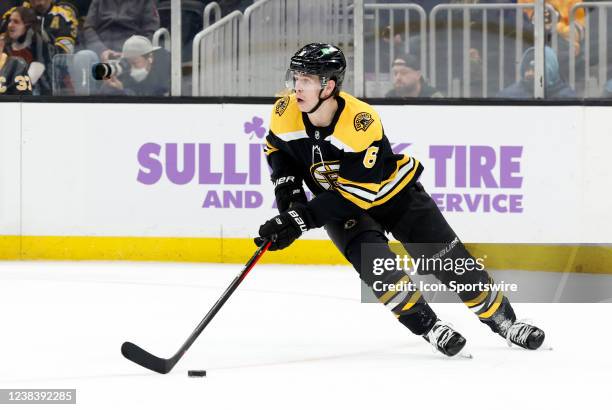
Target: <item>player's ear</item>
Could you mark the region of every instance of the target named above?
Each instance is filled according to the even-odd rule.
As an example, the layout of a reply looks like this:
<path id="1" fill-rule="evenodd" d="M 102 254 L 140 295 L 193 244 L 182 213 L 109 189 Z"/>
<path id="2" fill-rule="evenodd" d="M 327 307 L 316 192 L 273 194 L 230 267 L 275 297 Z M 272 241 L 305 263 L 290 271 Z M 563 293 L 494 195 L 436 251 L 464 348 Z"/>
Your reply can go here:
<path id="1" fill-rule="evenodd" d="M 329 80 L 328 80 L 324 89 L 324 98 L 329 96 L 333 93 L 336 86 L 336 81 L 332 79 L 331 79 Z"/>

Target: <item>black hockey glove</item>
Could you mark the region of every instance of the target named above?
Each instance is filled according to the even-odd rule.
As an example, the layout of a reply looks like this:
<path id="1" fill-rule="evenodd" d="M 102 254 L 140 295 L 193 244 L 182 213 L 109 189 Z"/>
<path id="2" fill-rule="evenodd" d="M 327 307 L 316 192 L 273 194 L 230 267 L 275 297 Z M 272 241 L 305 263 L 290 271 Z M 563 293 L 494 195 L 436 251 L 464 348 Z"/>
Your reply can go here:
<path id="1" fill-rule="evenodd" d="M 269 238 L 273 241 L 269 249 L 271 251 L 280 250 L 289 246 L 305 232 L 313 226 L 306 206 L 300 204 L 292 206 L 287 212 L 284 212 L 264 223 L 259 229 L 259 238 L 255 238 L 255 245 L 260 246 L 263 244 L 264 238 Z"/>
<path id="2" fill-rule="evenodd" d="M 301 181 L 293 176 L 286 176 L 277 179 L 274 183 L 275 188 L 274 192 L 275 192 L 276 201 L 279 212 L 285 212 L 294 204 L 301 204 L 305 205 L 307 203 L 307 199 Z"/>

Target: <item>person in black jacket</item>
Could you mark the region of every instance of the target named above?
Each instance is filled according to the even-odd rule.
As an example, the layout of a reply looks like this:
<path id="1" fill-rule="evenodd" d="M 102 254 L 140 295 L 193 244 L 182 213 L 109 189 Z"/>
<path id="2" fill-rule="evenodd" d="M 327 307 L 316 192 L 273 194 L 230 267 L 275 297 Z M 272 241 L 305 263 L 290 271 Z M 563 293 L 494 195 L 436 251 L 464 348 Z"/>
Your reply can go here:
<path id="1" fill-rule="evenodd" d="M 391 72 L 393 83 L 393 87 L 386 95 L 387 98 L 430 98 L 443 97 L 442 93 L 427 83 L 423 77 L 418 60 L 415 56 L 400 54 L 394 59 Z"/>
<path id="2" fill-rule="evenodd" d="M 559 70 L 559 63 L 556 55 L 553 49 L 549 47 L 545 47 L 545 97 L 548 99 L 568 99 L 577 98 L 575 91 L 562 79 Z M 524 99 L 534 98 L 534 71 L 535 48 L 531 47 L 523 55 L 520 68 L 521 79 L 517 82 L 499 92 L 495 97 L 499 98 Z"/>

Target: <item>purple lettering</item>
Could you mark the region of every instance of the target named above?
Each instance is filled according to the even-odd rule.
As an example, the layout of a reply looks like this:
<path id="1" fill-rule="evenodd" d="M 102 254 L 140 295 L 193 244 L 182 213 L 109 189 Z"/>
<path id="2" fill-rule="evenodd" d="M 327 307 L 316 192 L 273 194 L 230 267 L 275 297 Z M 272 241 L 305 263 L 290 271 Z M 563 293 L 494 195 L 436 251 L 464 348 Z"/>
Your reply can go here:
<path id="1" fill-rule="evenodd" d="M 433 193 L 429 195 L 434 201 L 440 210 L 440 211 L 444 211 L 444 194 L 437 193 Z"/>
<path id="2" fill-rule="evenodd" d="M 163 173 L 163 164 L 158 160 L 161 150 L 161 146 L 154 143 L 146 143 L 140 147 L 137 156 L 139 164 L 145 170 L 140 169 L 137 177 L 137 181 L 143 184 L 150 185 L 157 183 L 160 179 Z M 148 172 L 144 171 L 148 169 Z"/>
<path id="3" fill-rule="evenodd" d="M 489 213 L 490 211 L 490 196 L 489 194 L 485 194 L 484 196 L 483 194 L 483 210 L 485 213 Z"/>
<path id="4" fill-rule="evenodd" d="M 245 208 L 258 208 L 262 205 L 263 201 L 263 196 L 260 192 L 254 191 L 248 191 L 246 192 L 245 193 Z"/>
<path id="5" fill-rule="evenodd" d="M 434 160 L 435 187 L 446 187 L 446 161 L 452 157 L 453 150 L 453 146 L 430 146 L 429 156 Z"/>
<path id="6" fill-rule="evenodd" d="M 232 208 L 230 207 L 238 208 L 242 208 L 242 191 L 238 191 L 234 192 L 230 191 L 223 191 L 223 208 Z"/>
<path id="7" fill-rule="evenodd" d="M 407 148 L 412 144 L 409 143 L 398 143 L 394 144 L 391 144 L 392 151 L 396 154 L 400 154 Z"/>
<path id="8" fill-rule="evenodd" d="M 466 163 L 467 163 L 466 146 L 455 146 L 455 187 L 466 187 L 466 172 L 467 168 Z"/>
<path id="9" fill-rule="evenodd" d="M 208 191 L 206 194 L 202 207 L 205 208 L 221 208 L 221 202 L 218 195 L 216 191 Z"/>
<path id="10" fill-rule="evenodd" d="M 482 199 L 482 195 L 480 194 L 476 194 L 472 197 L 470 194 L 464 194 L 464 198 L 469 212 L 476 212 L 480 203 Z"/>
<path id="11" fill-rule="evenodd" d="M 211 148 L 210 144 L 199 144 L 199 183 L 202 184 L 212 184 L 210 185 L 220 184 L 222 176 L 222 173 L 215 172 L 211 172 Z"/>
<path id="12" fill-rule="evenodd" d="M 446 208 L 448 212 L 463 212 L 463 210 L 460 205 L 462 200 L 462 199 L 461 195 L 457 194 L 447 194 L 447 206 Z"/>
<path id="13" fill-rule="evenodd" d="M 236 172 L 236 144 L 224 144 L 224 184 L 245 184 L 247 176 L 247 173 L 240 173 Z"/>
<path id="14" fill-rule="evenodd" d="M 484 187 L 491 188 L 497 188 L 498 186 L 493 175 L 492 171 L 495 166 L 496 160 L 496 153 L 493 148 L 486 146 L 470 146 L 470 163 L 471 167 L 470 172 L 470 187 L 476 188 L 477 187 L 481 187 L 481 179 L 484 183 Z"/>
<path id="15" fill-rule="evenodd" d="M 520 159 L 522 156 L 523 147 L 519 146 L 500 146 L 500 187 L 505 188 L 521 188 L 523 178 L 520 176 L 514 174 L 520 173 Z"/>
<path id="16" fill-rule="evenodd" d="M 523 211 L 522 202 L 523 196 L 521 195 L 509 195 L 509 211 L 512 213 L 522 213 Z"/>
<path id="17" fill-rule="evenodd" d="M 249 184 L 253 185 L 257 185 L 261 183 L 261 172 L 262 144 L 249 144 Z"/>
<path id="18" fill-rule="evenodd" d="M 169 180 L 174 184 L 183 185 L 188 183 L 193 179 L 195 172 L 195 144 L 190 143 L 184 144 L 183 161 L 183 170 L 179 172 L 178 165 L 178 144 L 174 143 L 166 144 L 166 174 Z"/>
<path id="19" fill-rule="evenodd" d="M 500 213 L 504 213 L 508 212 L 507 208 L 505 206 L 501 205 L 501 202 L 506 200 L 508 196 L 501 194 L 500 195 L 496 195 L 493 199 L 493 207 L 496 211 Z"/>

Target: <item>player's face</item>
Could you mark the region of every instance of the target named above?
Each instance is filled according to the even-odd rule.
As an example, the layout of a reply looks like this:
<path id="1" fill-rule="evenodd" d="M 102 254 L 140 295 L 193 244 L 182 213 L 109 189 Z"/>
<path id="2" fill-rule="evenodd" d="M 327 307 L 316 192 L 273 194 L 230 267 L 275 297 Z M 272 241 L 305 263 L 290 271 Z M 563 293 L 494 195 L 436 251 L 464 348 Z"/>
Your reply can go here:
<path id="1" fill-rule="evenodd" d="M 13 40 L 17 40 L 26 33 L 26 27 L 19 13 L 13 12 L 9 18 L 8 29 L 8 33 L 9 37 Z"/>
<path id="2" fill-rule="evenodd" d="M 419 71 L 406 66 L 401 65 L 397 65 L 392 68 L 392 73 L 394 85 L 395 88 L 407 88 L 409 89 L 414 88 L 419 81 L 421 76 Z"/>
<path id="3" fill-rule="evenodd" d="M 30 2 L 35 11 L 39 13 L 43 13 L 47 11 L 49 9 L 51 2 L 51 0 L 31 0 Z"/>
<path id="4" fill-rule="evenodd" d="M 318 103 L 319 95 L 321 88 L 321 82 L 318 76 L 314 75 L 297 73 L 293 75 L 293 85 L 296 95 L 298 106 L 301 112 L 305 112 L 309 111 Z"/>

